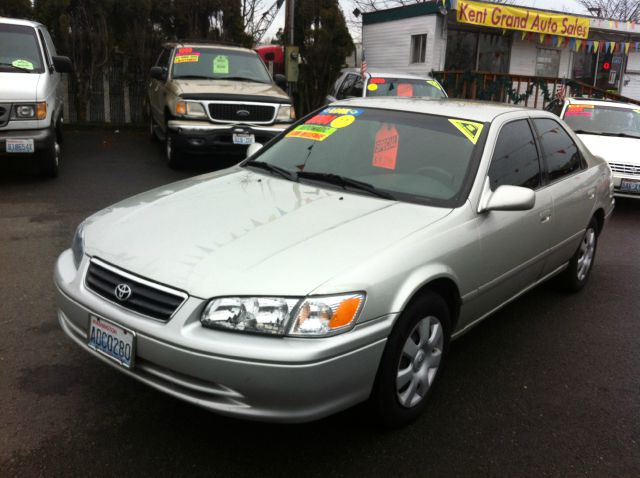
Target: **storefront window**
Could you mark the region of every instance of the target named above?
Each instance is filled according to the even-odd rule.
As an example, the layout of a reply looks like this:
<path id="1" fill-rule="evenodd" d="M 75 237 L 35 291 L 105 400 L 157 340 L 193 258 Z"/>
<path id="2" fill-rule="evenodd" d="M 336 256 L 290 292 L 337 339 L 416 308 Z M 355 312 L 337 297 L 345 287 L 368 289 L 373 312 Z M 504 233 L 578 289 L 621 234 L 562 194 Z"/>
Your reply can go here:
<path id="1" fill-rule="evenodd" d="M 559 73 L 560 54 L 560 50 L 544 48 L 537 48 L 536 67 L 536 76 L 549 77 L 558 77 Z"/>
<path id="2" fill-rule="evenodd" d="M 462 70 L 481 71 L 495 73 L 507 73 L 509 65 L 509 54 L 511 43 L 511 35 L 481 33 L 450 29 L 447 36 L 447 45 L 445 63 L 445 70 Z"/>
<path id="3" fill-rule="evenodd" d="M 596 87 L 613 92 L 617 92 L 623 65 L 624 57 L 620 54 L 613 54 L 609 53 L 605 54 L 601 53 L 598 62 Z"/>
<path id="4" fill-rule="evenodd" d="M 576 80 L 589 85 L 593 85 L 594 81 L 594 74 L 596 58 L 596 54 L 587 52 L 581 52 L 573 54 L 572 78 Z"/>

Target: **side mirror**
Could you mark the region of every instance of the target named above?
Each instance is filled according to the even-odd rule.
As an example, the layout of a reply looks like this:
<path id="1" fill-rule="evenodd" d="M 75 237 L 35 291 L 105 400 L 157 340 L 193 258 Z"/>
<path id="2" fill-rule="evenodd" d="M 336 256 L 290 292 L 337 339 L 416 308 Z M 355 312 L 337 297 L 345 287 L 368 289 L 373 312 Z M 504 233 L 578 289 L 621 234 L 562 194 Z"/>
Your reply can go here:
<path id="1" fill-rule="evenodd" d="M 260 143 L 253 143 L 248 146 L 246 153 L 246 158 L 248 158 L 252 156 L 260 150 L 264 146 Z"/>
<path id="2" fill-rule="evenodd" d="M 55 70 L 60 73 L 71 73 L 73 70 L 73 64 L 70 58 L 66 56 L 52 56 L 52 59 Z"/>
<path id="3" fill-rule="evenodd" d="M 150 77 L 157 80 L 161 81 L 165 81 L 167 78 L 167 72 L 165 68 L 160 66 L 153 66 L 150 70 Z"/>
<path id="4" fill-rule="evenodd" d="M 486 205 L 483 209 L 486 211 L 519 211 L 530 210 L 535 206 L 536 196 L 534 191 L 528 188 L 508 185 L 501 185 L 494 192 L 490 193 Z"/>
<path id="5" fill-rule="evenodd" d="M 281 74 L 276 74 L 275 73 L 274 78 L 276 85 L 280 87 L 281 88 L 285 89 L 287 85 L 287 80 L 285 75 Z"/>

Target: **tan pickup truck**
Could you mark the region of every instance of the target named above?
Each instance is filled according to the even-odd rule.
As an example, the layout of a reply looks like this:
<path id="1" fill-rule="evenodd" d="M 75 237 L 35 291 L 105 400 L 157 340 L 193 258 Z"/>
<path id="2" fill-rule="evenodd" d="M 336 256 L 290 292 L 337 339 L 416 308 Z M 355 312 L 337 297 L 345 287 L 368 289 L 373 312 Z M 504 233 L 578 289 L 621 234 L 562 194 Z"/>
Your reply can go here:
<path id="1" fill-rule="evenodd" d="M 276 83 L 283 86 L 286 81 L 283 75 L 275 75 L 275 81 L 256 52 L 244 48 L 208 43 L 166 43 L 155 64 L 151 69 L 148 89 L 151 138 L 164 141 L 166 159 L 170 167 L 178 166 L 183 153 L 212 153 L 244 155 L 248 145 L 255 143 L 264 143 L 288 127 L 295 120 L 295 112 L 290 98 Z"/>

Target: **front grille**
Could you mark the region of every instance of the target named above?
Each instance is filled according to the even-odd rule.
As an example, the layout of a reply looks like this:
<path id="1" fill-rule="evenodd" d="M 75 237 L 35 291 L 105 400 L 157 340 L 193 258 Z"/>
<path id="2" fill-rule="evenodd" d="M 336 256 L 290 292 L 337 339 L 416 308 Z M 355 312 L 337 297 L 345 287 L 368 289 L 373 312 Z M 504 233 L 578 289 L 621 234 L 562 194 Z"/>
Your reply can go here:
<path id="1" fill-rule="evenodd" d="M 640 165 L 635 165 L 619 163 L 609 163 L 610 167 L 613 172 L 618 173 L 635 176 L 640 176 Z"/>
<path id="2" fill-rule="evenodd" d="M 146 316 L 165 321 L 169 319 L 186 299 L 186 294 L 135 276 L 129 273 L 125 272 L 96 259 L 92 259 L 88 269 L 85 281 L 87 288 L 104 298 L 125 308 Z M 127 285 L 130 289 L 130 297 L 120 301 L 116 293 L 116 288 L 121 285 Z"/>
<path id="3" fill-rule="evenodd" d="M 273 120 L 275 116 L 275 106 L 268 105 L 229 103 L 211 103 L 209 106 L 209 113 L 214 120 L 223 121 L 250 122 L 269 122 Z"/>

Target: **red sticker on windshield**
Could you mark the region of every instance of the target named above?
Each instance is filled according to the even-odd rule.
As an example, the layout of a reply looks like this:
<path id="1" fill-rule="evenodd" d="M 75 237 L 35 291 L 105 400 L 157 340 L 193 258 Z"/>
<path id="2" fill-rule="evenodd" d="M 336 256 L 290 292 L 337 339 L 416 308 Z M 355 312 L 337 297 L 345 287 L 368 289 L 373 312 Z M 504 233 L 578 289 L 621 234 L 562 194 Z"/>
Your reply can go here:
<path id="1" fill-rule="evenodd" d="M 395 170 L 399 143 L 399 135 L 395 126 L 387 124 L 383 124 L 378 131 L 375 138 L 374 152 L 372 165 L 376 167 Z"/>
<path id="2" fill-rule="evenodd" d="M 413 95 L 413 86 L 409 83 L 399 83 L 397 89 L 397 96 L 402 97 L 412 97 Z"/>

